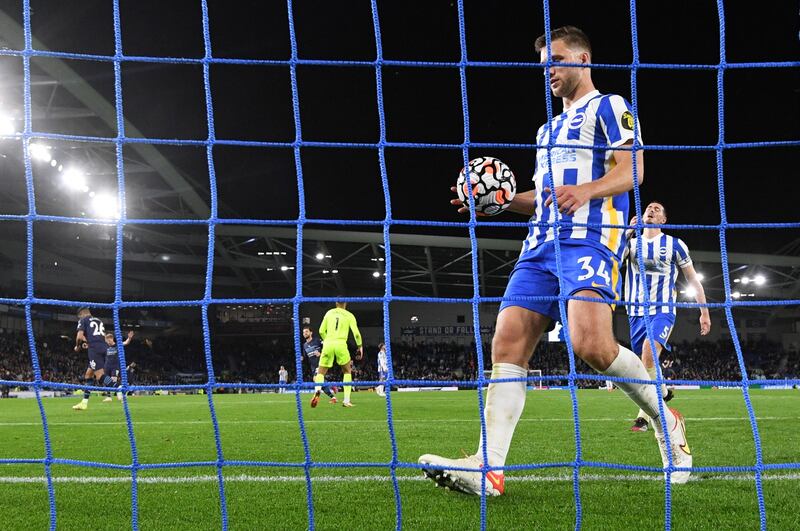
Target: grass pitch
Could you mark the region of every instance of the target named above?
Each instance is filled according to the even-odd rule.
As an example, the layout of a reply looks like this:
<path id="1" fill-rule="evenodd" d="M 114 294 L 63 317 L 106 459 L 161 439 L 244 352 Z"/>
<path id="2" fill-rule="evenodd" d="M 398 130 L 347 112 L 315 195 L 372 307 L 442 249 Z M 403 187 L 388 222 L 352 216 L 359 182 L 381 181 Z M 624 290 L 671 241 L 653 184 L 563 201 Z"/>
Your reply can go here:
<path id="1" fill-rule="evenodd" d="M 305 459 L 293 394 L 214 395 L 224 456 L 226 460 L 300 463 Z M 477 396 L 474 391 L 392 394 L 399 461 L 415 464 L 419 455 L 427 452 L 453 456 L 475 451 L 479 430 Z M 139 463 L 173 463 L 217 460 L 207 395 L 135 397 L 130 400 Z M 385 400 L 370 392 L 353 393 L 354 408 L 348 409 L 322 401 L 314 411 L 308 406 L 310 394 L 301 395 L 311 457 L 317 463 L 387 463 L 392 458 Z M 309 526 L 303 468 L 226 466 L 224 470 L 229 529 L 305 529 Z M 346 466 L 311 469 L 315 525 L 317 529 L 394 529 L 395 501 L 388 468 Z M 215 467 L 200 467 L 141 470 L 138 486 L 138 521 L 141 529 L 220 529 L 222 521 Z M 695 466 L 752 466 L 755 462 L 756 449 L 741 391 L 737 390 L 678 391 L 672 405 L 684 413 Z M 583 529 L 664 529 L 664 484 L 660 474 L 583 467 L 580 485 Z M 130 473 L 125 470 L 53 464 L 58 529 L 127 529 L 132 521 Z M 487 529 L 573 529 L 576 515 L 570 467 L 507 473 L 505 496 L 487 501 Z M 54 457 L 129 465 L 132 457 L 121 403 L 104 403 L 94 395 L 87 411 L 71 411 L 75 399 L 44 399 Z M 660 467 L 660 457 L 652 434 L 628 431 L 637 408 L 619 391 L 584 390 L 578 393 L 583 460 Z M 674 529 L 759 529 L 759 515 L 755 481 L 746 474 L 695 473 L 691 483 L 672 488 L 672 524 Z M 568 391 L 531 391 L 509 455 L 509 464 L 573 461 L 576 453 L 570 398 Z M 480 500 L 435 488 L 417 469 L 398 469 L 403 529 L 479 529 Z M 45 530 L 49 525 L 49 507 L 43 465 L 0 465 L 0 521 L 3 529 Z M 764 463 L 800 463 L 800 391 L 752 391 L 751 395 L 759 425 Z M 44 439 L 35 400 L 0 400 L 0 458 L 44 458 Z M 800 469 L 769 472 L 762 481 L 769 529 L 799 529 Z"/>

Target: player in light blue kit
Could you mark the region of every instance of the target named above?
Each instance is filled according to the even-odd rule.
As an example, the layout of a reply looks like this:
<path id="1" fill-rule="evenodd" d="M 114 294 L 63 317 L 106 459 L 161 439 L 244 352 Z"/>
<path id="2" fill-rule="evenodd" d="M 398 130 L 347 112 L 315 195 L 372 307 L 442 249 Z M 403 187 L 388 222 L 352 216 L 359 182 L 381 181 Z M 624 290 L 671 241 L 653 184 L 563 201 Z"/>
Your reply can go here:
<path id="1" fill-rule="evenodd" d="M 624 229 L 629 209 L 628 192 L 634 187 L 632 144 L 643 143 L 629 103 L 620 95 L 602 94 L 593 86 L 591 74 L 591 47 L 588 37 L 578 28 L 568 26 L 552 30 L 549 73 L 551 93 L 563 100 L 563 112 L 537 131 L 537 145 L 558 144 L 550 150 L 538 149 L 533 191 L 516 194 L 508 210 L 532 216 L 529 234 L 523 244 L 519 259 L 511 274 L 497 320 L 492 345 L 492 379 L 517 378 L 521 381 L 489 384 L 485 403 L 486 451 L 491 472 L 458 471 L 453 468 L 484 468 L 482 438 L 475 454 L 463 459 L 450 459 L 430 454 L 419 457 L 424 473 L 438 485 L 469 494 L 482 495 L 500 495 L 505 491 L 503 470 L 514 431 L 524 408 L 528 363 L 542 334 L 560 317 L 558 301 L 522 300 L 518 297 L 569 295 L 588 300 L 569 299 L 566 307 L 569 334 L 575 354 L 603 375 L 648 381 L 648 374 L 639 357 L 614 339 L 612 324 L 612 303 L 618 299 L 620 279 L 619 267 L 625 246 Z M 677 412 L 670 411 L 653 385 L 616 381 L 617 386 L 655 420 L 653 424 L 663 463 L 668 464 L 666 440 L 658 416 L 662 405 L 675 466 L 691 468 L 692 458 L 687 444 L 683 419 Z M 549 61 L 544 34 L 534 44 L 542 62 Z M 642 151 L 636 151 L 636 178 L 642 183 L 644 167 Z M 675 472 L 671 476 L 673 482 L 686 483 L 690 472 Z M 558 276 L 554 238 L 558 235 L 562 276 Z M 452 201 L 462 213 L 469 210 L 457 200 Z M 585 226 L 590 223 L 615 225 L 619 227 Z M 558 66 L 562 62 L 582 65 L 577 67 Z M 553 224 L 562 223 L 557 233 Z M 552 206 L 557 198 L 558 211 Z"/>
<path id="2" fill-rule="evenodd" d="M 628 230 L 629 241 L 626 250 L 625 300 L 634 304 L 626 306 L 629 317 L 631 349 L 640 356 L 651 379 L 656 377 L 655 363 L 663 349 L 671 350 L 668 341 L 674 326 L 676 310 L 674 305 L 670 306 L 676 299 L 676 285 L 678 270 L 682 271 L 696 302 L 700 304 L 706 303 L 704 290 L 695 270 L 686 245 L 682 240 L 663 233 L 660 228 L 650 225 L 664 225 L 667 221 L 666 207 L 658 202 L 650 202 L 643 213 L 643 222 L 646 226 L 642 232 L 642 259 L 644 266 L 644 279 L 640 272 L 638 256 L 638 240 L 632 228 Z M 649 416 L 640 408 L 631 431 L 648 431 Z M 712 327 L 708 310 L 704 306 L 700 311 L 700 335 L 707 335 Z M 645 313 L 649 315 L 655 350 L 654 358 L 651 343 L 647 336 Z M 667 402 L 672 398 L 672 391 L 662 384 L 661 392 Z M 634 217 L 630 224 L 635 225 L 638 219 Z M 646 300 L 651 304 L 646 310 Z"/>

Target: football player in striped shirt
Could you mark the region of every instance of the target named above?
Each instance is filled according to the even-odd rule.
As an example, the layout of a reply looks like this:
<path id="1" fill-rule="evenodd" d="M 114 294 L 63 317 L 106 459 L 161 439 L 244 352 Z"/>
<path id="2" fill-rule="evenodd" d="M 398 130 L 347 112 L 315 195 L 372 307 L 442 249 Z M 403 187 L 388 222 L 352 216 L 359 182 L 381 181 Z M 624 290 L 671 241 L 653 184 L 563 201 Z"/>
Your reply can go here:
<path id="1" fill-rule="evenodd" d="M 643 153 L 630 147 L 643 142 L 631 106 L 621 95 L 601 94 L 594 86 L 591 74 L 592 47 L 585 33 L 572 25 L 552 30 L 549 58 L 544 34 L 534 43 L 542 63 L 551 62 L 548 68 L 551 93 L 563 101 L 563 112 L 538 129 L 537 144 L 551 149 L 538 148 L 533 191 L 518 193 L 507 210 L 533 217 L 519 258 L 511 274 L 497 320 L 492 345 L 492 379 L 520 379 L 489 385 L 485 402 L 486 454 L 489 463 L 484 463 L 483 436 L 474 455 L 461 459 L 449 459 L 428 453 L 418 458 L 425 474 L 438 485 L 470 494 L 501 495 L 504 491 L 503 467 L 526 399 L 527 368 L 538 341 L 555 320 L 561 320 L 558 300 L 532 300 L 536 296 L 569 296 L 566 309 L 569 335 L 575 354 L 604 376 L 648 381 L 649 377 L 640 359 L 613 337 L 612 306 L 618 298 L 620 281 L 619 266 L 625 246 L 624 232 L 629 210 L 628 192 L 643 179 Z M 658 417 L 662 405 L 675 466 L 691 468 L 683 418 L 668 408 L 653 385 L 616 380 L 615 384 L 651 417 L 663 463 L 668 464 L 667 442 Z M 676 472 L 671 475 L 672 482 L 686 482 L 690 472 Z M 469 210 L 457 200 L 453 201 L 462 213 Z M 555 246 L 556 234 L 559 239 L 558 255 Z M 576 66 L 561 66 L 562 61 Z M 454 469 L 469 468 L 475 472 Z"/>
<path id="2" fill-rule="evenodd" d="M 706 304 L 704 289 L 693 266 L 687 245 L 681 240 L 665 233 L 657 226 L 667 223 L 666 208 L 659 202 L 650 202 L 643 213 L 643 225 L 641 246 L 644 275 L 639 270 L 639 242 L 632 228 L 628 230 L 629 239 L 626 251 L 625 300 L 629 303 L 626 307 L 629 317 L 631 349 L 640 356 L 651 379 L 657 378 L 655 363 L 663 349 L 671 350 L 668 341 L 674 326 L 676 311 L 674 304 L 676 297 L 676 282 L 680 269 L 694 294 L 695 301 L 700 304 Z M 712 327 L 708 309 L 702 306 L 699 319 L 700 335 L 707 335 Z M 631 431 L 647 431 L 650 417 L 640 408 Z M 667 402 L 672 398 L 672 392 L 662 383 L 661 392 Z M 646 313 L 651 324 L 651 337 L 647 336 Z M 634 217 L 630 224 L 635 225 L 638 219 Z"/>

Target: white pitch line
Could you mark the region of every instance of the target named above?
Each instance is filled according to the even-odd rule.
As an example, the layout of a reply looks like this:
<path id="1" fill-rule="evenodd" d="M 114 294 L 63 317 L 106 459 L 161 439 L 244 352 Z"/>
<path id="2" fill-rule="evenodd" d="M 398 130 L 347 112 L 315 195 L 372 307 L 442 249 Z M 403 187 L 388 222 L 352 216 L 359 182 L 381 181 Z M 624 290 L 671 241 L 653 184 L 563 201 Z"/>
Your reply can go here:
<path id="1" fill-rule="evenodd" d="M 218 419 L 220 426 L 240 424 L 248 425 L 257 424 L 297 424 L 299 420 L 271 419 L 237 420 Z M 303 424 L 342 424 L 387 423 L 386 419 L 343 419 L 339 420 L 327 419 L 305 419 Z M 208 420 L 143 421 L 132 420 L 133 425 L 211 425 L 210 417 Z M 393 423 L 478 423 L 480 419 L 393 419 Z M 125 425 L 125 421 L 100 421 L 48 422 L 48 426 L 88 426 Z M 742 416 L 738 417 L 688 417 L 687 422 L 708 422 L 749 421 L 749 417 Z M 519 422 L 573 422 L 573 417 L 563 417 L 561 418 L 521 418 Z M 579 422 L 624 422 L 629 419 L 621 417 L 609 417 L 589 418 L 579 417 Z M 756 421 L 800 420 L 800 416 L 767 416 L 765 417 L 756 417 Z M 0 422 L 0 426 L 6 427 L 21 426 L 41 426 L 42 422 Z"/>
<path id="2" fill-rule="evenodd" d="M 168 476 L 138 477 L 137 484 L 177 484 L 218 482 L 217 475 L 198 475 L 196 476 Z M 270 476 L 242 474 L 224 477 L 225 482 L 260 483 L 305 483 L 305 476 Z M 654 473 L 652 474 L 618 474 L 614 475 L 592 474 L 582 474 L 579 481 L 626 481 L 653 481 L 664 482 L 662 474 Z M 54 483 L 81 484 L 102 484 L 131 483 L 131 477 L 73 476 L 52 478 Z M 339 482 L 389 482 L 392 478 L 387 475 L 370 475 L 366 476 L 320 476 L 312 477 L 312 483 Z M 516 476 L 512 475 L 507 478 L 509 482 L 572 482 L 574 477 L 570 474 L 559 474 L 557 475 L 532 475 Z M 754 481 L 754 476 L 749 474 L 708 474 L 689 478 L 691 482 L 712 481 Z M 46 484 L 45 476 L 9 476 L 0 478 L 0 484 Z M 800 473 L 763 475 L 762 480 L 775 481 L 793 481 L 800 480 Z M 408 476 L 403 475 L 396 478 L 400 481 L 427 481 L 423 475 Z"/>

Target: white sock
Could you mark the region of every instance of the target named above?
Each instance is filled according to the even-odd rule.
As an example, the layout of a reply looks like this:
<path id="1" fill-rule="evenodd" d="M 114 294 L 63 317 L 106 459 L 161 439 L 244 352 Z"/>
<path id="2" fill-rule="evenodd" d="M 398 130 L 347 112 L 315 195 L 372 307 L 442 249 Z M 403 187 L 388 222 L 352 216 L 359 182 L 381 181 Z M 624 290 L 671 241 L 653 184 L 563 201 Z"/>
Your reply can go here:
<path id="1" fill-rule="evenodd" d="M 648 374 L 651 380 L 656 380 L 657 376 L 657 371 L 655 365 L 646 369 Z M 661 384 L 661 392 L 662 398 L 666 396 L 668 391 L 666 384 Z"/>
<path id="2" fill-rule="evenodd" d="M 384 385 L 379 385 L 377 389 L 378 394 L 384 394 Z"/>
<path id="3" fill-rule="evenodd" d="M 634 401 L 652 420 L 652 424 L 657 434 L 662 434 L 662 429 L 659 417 L 659 410 L 658 401 L 662 401 L 668 429 L 672 429 L 676 421 L 663 399 L 657 391 L 654 385 L 618 381 L 614 384 Z M 617 357 L 602 374 L 623 378 L 632 378 L 642 380 L 650 380 L 649 376 L 641 360 L 630 350 L 620 345 Z"/>
<path id="4" fill-rule="evenodd" d="M 526 382 L 520 382 L 494 383 L 489 385 L 487 393 L 484 413 L 487 437 L 487 450 L 488 462 L 490 466 L 504 466 L 515 428 L 523 410 L 526 398 Z M 494 363 L 491 378 L 522 378 L 527 377 L 527 369 L 514 364 L 504 363 Z M 482 437 L 479 441 L 477 457 L 483 459 Z"/>

